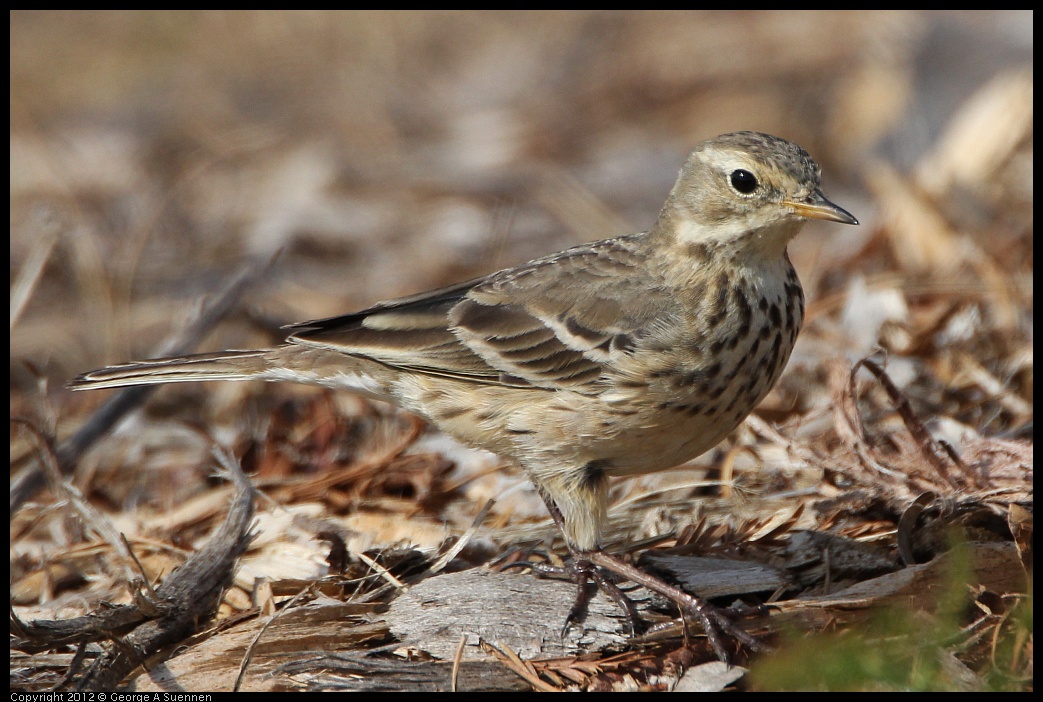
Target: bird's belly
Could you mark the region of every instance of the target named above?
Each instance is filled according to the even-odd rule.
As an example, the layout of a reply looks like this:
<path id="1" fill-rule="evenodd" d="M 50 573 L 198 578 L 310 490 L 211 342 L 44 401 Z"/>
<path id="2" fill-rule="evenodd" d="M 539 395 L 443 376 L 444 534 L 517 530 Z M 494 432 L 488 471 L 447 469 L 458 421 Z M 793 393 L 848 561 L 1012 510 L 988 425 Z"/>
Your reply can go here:
<path id="1" fill-rule="evenodd" d="M 678 417 L 657 425 L 630 432 L 616 438 L 611 446 L 606 448 L 607 461 L 606 472 L 614 476 L 626 476 L 660 471 L 679 465 L 699 456 L 715 446 L 737 427 L 745 416 L 740 417 Z"/>
<path id="2" fill-rule="evenodd" d="M 611 462 L 607 472 L 613 475 L 627 475 L 658 471 L 684 463 L 711 449 L 735 430 L 767 394 L 780 376 L 792 349 L 789 338 L 775 337 L 768 340 L 762 353 L 754 353 L 719 371 L 712 380 L 691 371 L 667 378 L 639 401 L 625 403 L 627 411 L 635 412 L 634 421 L 620 422 L 619 432 L 604 437 L 605 445 L 600 448 Z M 601 439 L 595 437 L 593 444 L 602 444 Z"/>

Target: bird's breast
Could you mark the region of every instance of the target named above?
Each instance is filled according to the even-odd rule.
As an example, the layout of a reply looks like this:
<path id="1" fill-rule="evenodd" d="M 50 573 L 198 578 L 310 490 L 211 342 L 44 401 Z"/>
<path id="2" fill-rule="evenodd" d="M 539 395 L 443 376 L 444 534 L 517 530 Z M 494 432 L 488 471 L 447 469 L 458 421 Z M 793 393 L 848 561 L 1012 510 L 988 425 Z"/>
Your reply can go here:
<path id="1" fill-rule="evenodd" d="M 636 412 L 641 420 L 628 423 L 632 436 L 620 437 L 620 444 L 640 447 L 626 457 L 617 456 L 617 475 L 657 470 L 689 460 L 713 447 L 735 429 L 768 393 L 782 373 L 794 347 L 803 318 L 805 300 L 795 273 L 791 267 L 768 284 L 759 279 L 719 280 L 712 294 L 690 310 L 683 322 L 652 336 L 647 347 L 632 355 L 633 367 L 626 369 L 619 381 L 607 383 L 603 401 L 623 412 Z"/>

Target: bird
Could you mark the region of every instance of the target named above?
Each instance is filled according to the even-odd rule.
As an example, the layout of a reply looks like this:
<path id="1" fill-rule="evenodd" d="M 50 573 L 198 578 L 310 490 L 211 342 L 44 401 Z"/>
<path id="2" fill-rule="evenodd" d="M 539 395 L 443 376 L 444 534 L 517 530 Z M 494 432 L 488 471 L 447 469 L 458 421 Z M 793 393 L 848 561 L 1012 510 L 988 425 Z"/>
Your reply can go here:
<path id="1" fill-rule="evenodd" d="M 704 140 L 692 149 L 656 220 L 646 231 L 583 244 L 471 280 L 376 304 L 357 312 L 290 325 L 287 341 L 275 348 L 226 351 L 121 364 L 83 373 L 68 384 L 73 391 L 193 381 L 286 381 L 318 385 L 394 403 L 467 445 L 485 449 L 520 467 L 533 482 L 559 527 L 573 560 L 568 573 L 581 587 L 572 613 L 581 611 L 592 580 L 636 617 L 615 582 L 619 577 L 643 584 L 699 616 L 720 658 L 726 657 L 719 633 L 728 633 L 753 646 L 755 642 L 708 603 L 602 550 L 609 479 L 666 470 L 701 455 L 727 437 L 765 397 L 785 369 L 803 321 L 805 303 L 802 287 L 786 248 L 810 218 L 857 226 L 859 220 L 822 194 L 820 167 L 802 147 L 780 137 L 743 130 Z"/>

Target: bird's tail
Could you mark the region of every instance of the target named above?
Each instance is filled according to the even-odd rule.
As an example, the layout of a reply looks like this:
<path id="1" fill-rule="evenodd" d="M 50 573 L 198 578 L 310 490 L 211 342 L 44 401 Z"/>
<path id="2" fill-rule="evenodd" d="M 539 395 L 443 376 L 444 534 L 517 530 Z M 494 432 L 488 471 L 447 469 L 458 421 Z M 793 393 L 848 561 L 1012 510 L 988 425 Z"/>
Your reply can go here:
<path id="1" fill-rule="evenodd" d="M 229 351 L 150 360 L 111 366 L 88 372 L 78 376 L 68 383 L 69 388 L 75 390 L 98 389 L 180 382 L 217 381 L 261 379 L 268 368 L 266 356 L 270 351 L 262 349 L 245 351 Z"/>

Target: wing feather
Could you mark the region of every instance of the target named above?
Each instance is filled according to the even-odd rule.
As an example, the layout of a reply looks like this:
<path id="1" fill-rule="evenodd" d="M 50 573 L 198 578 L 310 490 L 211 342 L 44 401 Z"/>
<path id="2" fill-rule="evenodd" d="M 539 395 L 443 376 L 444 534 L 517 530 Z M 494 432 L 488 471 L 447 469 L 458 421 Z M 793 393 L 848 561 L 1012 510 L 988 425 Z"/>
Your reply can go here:
<path id="1" fill-rule="evenodd" d="M 354 314 L 297 324 L 290 342 L 320 346 L 370 358 L 395 368 L 481 383 L 554 389 L 566 387 L 581 392 L 598 392 L 598 382 L 608 368 L 634 349 L 651 326 L 663 323 L 658 316 L 664 308 L 653 299 L 662 286 L 641 259 L 640 247 L 632 246 L 641 234 L 580 246 L 520 267 L 427 293 L 381 303 Z M 553 276 L 545 269 L 556 268 Z"/>

